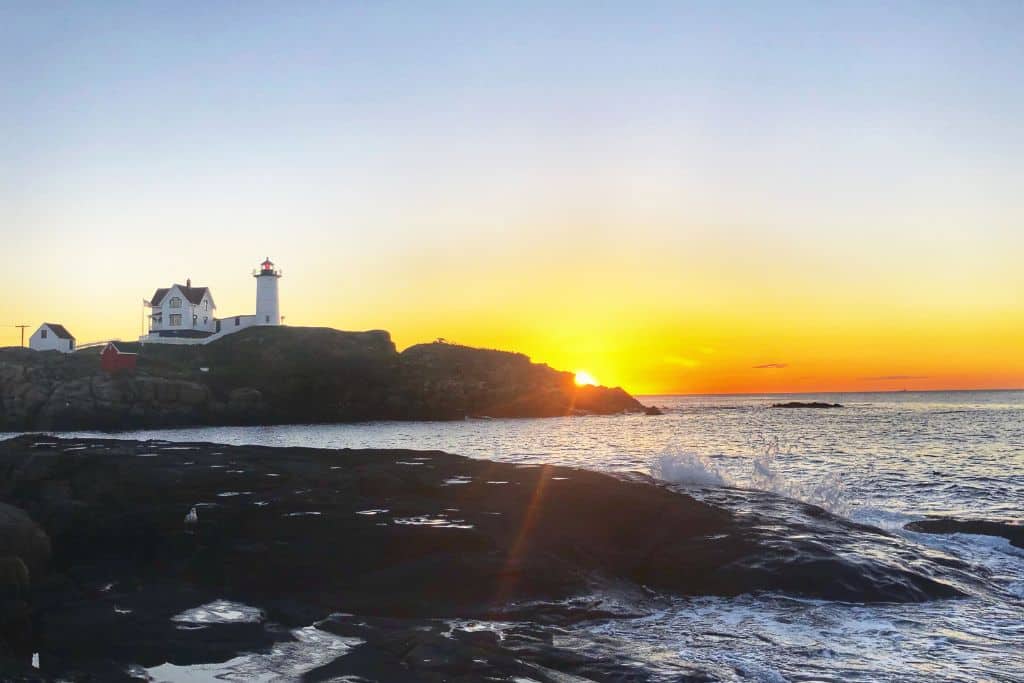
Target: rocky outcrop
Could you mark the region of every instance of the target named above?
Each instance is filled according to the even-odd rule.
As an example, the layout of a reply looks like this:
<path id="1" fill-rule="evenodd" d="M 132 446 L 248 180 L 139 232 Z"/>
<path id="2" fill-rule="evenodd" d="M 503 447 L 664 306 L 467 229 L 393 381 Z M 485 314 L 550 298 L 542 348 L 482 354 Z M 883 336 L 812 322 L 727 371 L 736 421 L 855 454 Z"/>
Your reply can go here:
<path id="1" fill-rule="evenodd" d="M 911 531 L 933 534 L 953 534 L 957 533 L 992 536 L 1004 538 L 1017 548 L 1024 548 L 1024 524 L 1015 524 L 1004 522 L 985 520 L 936 517 L 928 519 L 912 521 L 906 524 L 904 528 Z"/>
<path id="2" fill-rule="evenodd" d="M 23 658 L 31 653 L 33 637 L 33 614 L 31 602 L 32 583 L 34 578 L 42 577 L 48 568 L 50 553 L 49 539 L 39 526 L 22 510 L 0 502 L 0 660 Z"/>
<path id="3" fill-rule="evenodd" d="M 3 575 L 17 578 L 23 569 L 26 574 L 23 581 L 28 582 L 33 574 L 40 574 L 46 569 L 50 556 L 50 542 L 44 531 L 22 510 L 4 503 L 0 503 L 0 558 L 17 558 L 6 565 L 7 571 Z"/>
<path id="4" fill-rule="evenodd" d="M 220 661 L 291 638 L 286 629 L 317 624 L 320 629 L 365 641 L 309 680 L 326 680 L 348 675 L 377 680 L 509 680 L 514 676 L 554 681 L 601 670 L 600 680 L 642 680 L 606 661 L 597 666 L 586 656 L 558 650 L 544 625 L 613 616 L 601 609 L 601 594 L 641 606 L 655 595 L 723 595 L 767 591 L 854 602 L 914 601 L 959 595 L 956 564 L 948 558 L 930 559 L 892 535 L 835 518 L 819 509 L 763 494 L 742 500 L 735 511 L 700 501 L 643 477 L 628 479 L 564 467 L 524 466 L 470 459 L 439 452 L 284 449 L 156 442 L 52 439 L 28 435 L 0 443 L 0 500 L 24 510 L 45 530 L 54 545 L 49 574 L 33 578 L 34 628 L 29 651 L 39 652 L 45 677 L 118 680 L 129 666 Z M 219 598 L 241 602 L 266 615 L 266 622 L 183 629 L 174 616 Z M 430 619 L 480 619 L 534 624 L 514 639 L 459 633 Z M 197 511 L 196 523 L 184 522 L 191 508 Z M 416 671 L 398 679 L 386 672 Z M 748 496 L 747 492 L 728 490 L 721 495 Z"/>
<path id="5" fill-rule="evenodd" d="M 620 388 L 575 387 L 572 374 L 530 362 L 525 355 L 438 343 L 414 346 L 399 354 L 386 331 L 344 332 L 322 328 L 265 327 L 248 329 L 204 346 L 146 345 L 140 352 L 136 372 L 110 375 L 101 371 L 97 349 L 68 354 L 0 348 L 0 431 L 80 429 L 115 429 L 205 424 L 305 423 L 383 419 L 462 419 L 468 416 L 535 417 L 593 413 L 642 412 L 644 407 Z"/>
<path id="6" fill-rule="evenodd" d="M 43 675 L 52 679 L 122 680 L 128 667 L 220 661 L 290 638 L 287 629 L 312 625 L 338 635 L 359 637 L 365 645 L 343 652 L 312 681 L 362 675 L 370 680 L 461 680 L 528 678 L 555 681 L 605 670 L 608 680 L 637 680 L 607 661 L 595 670 L 589 658 L 556 648 L 545 625 L 609 617 L 598 596 L 609 593 L 641 605 L 654 594 L 725 595 L 766 591 L 856 602 L 924 600 L 958 595 L 956 567 L 949 557 L 935 561 L 879 529 L 856 525 L 813 508 L 767 495 L 741 501 L 738 512 L 701 502 L 642 476 L 628 479 L 572 468 L 495 463 L 436 452 L 394 451 L 329 451 L 153 441 L 73 440 L 28 435 L 0 442 L 0 500 L 25 511 L 43 527 L 54 547 L 48 574 L 33 577 L 34 630 L 18 629 L 11 638 L 34 633 L 29 649 L 10 647 L 13 652 L 39 651 Z M 242 602 L 265 614 L 266 622 L 182 629 L 176 615 L 219 598 Z M 424 622 L 453 617 L 535 625 L 503 641 Z M 0 679 L 16 679 L 16 655 L 5 672 L 0 655 Z M 25 531 L 25 516 L 14 512 L 17 524 L 0 528 Z M 403 669 L 418 675 L 395 679 L 387 674 Z M 184 515 L 195 507 L 199 520 L 186 524 Z M 761 516 L 775 506 L 778 516 Z"/>

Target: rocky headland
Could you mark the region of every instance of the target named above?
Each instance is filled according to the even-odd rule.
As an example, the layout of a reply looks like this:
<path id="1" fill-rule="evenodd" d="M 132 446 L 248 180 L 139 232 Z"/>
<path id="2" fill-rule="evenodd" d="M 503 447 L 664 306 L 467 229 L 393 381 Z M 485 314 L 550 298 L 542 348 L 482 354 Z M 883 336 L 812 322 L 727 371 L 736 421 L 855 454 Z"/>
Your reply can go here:
<path id="1" fill-rule="evenodd" d="M 296 648 L 312 639 L 321 658 L 301 673 L 302 680 L 468 681 L 647 681 L 624 652 L 568 649 L 563 643 L 577 623 L 624 617 L 622 605 L 641 611 L 671 595 L 728 595 L 765 591 L 852 602 L 918 601 L 962 595 L 967 567 L 952 558 L 920 549 L 878 529 L 853 524 L 815 507 L 771 495 L 720 488 L 703 500 L 642 475 L 622 477 L 563 467 L 514 465 L 423 451 L 332 450 L 96 439 L 81 440 L 26 435 L 0 442 L 0 676 L 5 680 L 126 680 L 148 668 L 228 661 L 245 653 L 262 653 L 256 667 L 274 666 L 274 651 L 294 663 Z M 699 670 L 674 664 L 680 680 L 707 680 Z M 227 619 L 210 619 L 219 611 L 234 615 Z"/>
<path id="2" fill-rule="evenodd" d="M 450 420 L 476 416 L 503 417 L 539 417 L 645 411 L 645 407 L 620 388 L 576 386 L 573 374 L 534 363 L 521 354 L 438 343 L 415 345 L 399 353 L 386 331 L 346 332 L 325 328 L 255 327 L 202 346 L 143 345 L 139 351 L 135 371 L 103 372 L 97 348 L 69 354 L 13 348 L 0 349 L 0 431 L 95 429 L 107 430 L 197 425 L 340 422 L 384 419 L 407 420 Z"/>

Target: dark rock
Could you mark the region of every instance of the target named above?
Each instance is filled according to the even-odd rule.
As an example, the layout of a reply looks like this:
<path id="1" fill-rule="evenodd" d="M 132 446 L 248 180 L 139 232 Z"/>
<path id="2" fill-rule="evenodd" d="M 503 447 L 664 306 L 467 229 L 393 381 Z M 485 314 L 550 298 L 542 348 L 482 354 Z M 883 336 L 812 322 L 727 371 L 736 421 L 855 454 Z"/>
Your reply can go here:
<path id="1" fill-rule="evenodd" d="M 772 404 L 772 408 L 807 408 L 816 409 L 843 408 L 842 404 L 837 403 L 819 402 L 804 402 L 793 401 L 789 402 Z"/>
<path id="2" fill-rule="evenodd" d="M 30 576 L 37 573 L 41 574 L 47 568 L 51 551 L 50 542 L 44 531 L 22 510 L 7 504 L 0 502 L 0 558 L 8 558 L 1 561 L 8 563 L 3 566 L 0 577 L 14 576 L 17 572 L 13 569 L 18 563 Z"/>
<path id="3" fill-rule="evenodd" d="M 50 558 L 50 541 L 40 528 L 24 511 L 0 502 L 0 662 L 8 660 L 16 672 L 30 661 L 34 635 L 31 596 L 32 583 L 44 574 Z M 4 667 L 0 663 L 0 674 Z"/>
<path id="4" fill-rule="evenodd" d="M 650 416 L 654 416 L 663 415 L 663 411 L 659 408 L 655 406 L 649 406 L 644 409 L 644 414 Z"/>
<path id="5" fill-rule="evenodd" d="M 146 345 L 141 348 L 135 373 L 113 376 L 102 371 L 98 354 L 93 349 L 67 354 L 12 348 L 0 349 L 0 430 L 120 429 L 211 424 L 311 423 L 382 419 L 463 419 L 468 416 L 535 417 L 644 411 L 644 407 L 620 388 L 576 387 L 573 375 L 530 362 L 526 355 L 439 343 L 413 346 L 399 354 L 386 331 L 344 332 L 324 328 L 256 327 L 201 346 Z"/>
<path id="6" fill-rule="evenodd" d="M 1005 538 L 1015 547 L 1024 548 L 1024 525 L 984 520 L 964 520 L 952 518 L 933 518 L 906 523 L 904 528 L 911 531 L 934 534 L 945 534 L 960 533 L 993 536 Z"/>
<path id="7" fill-rule="evenodd" d="M 458 632 L 442 636 L 403 621 L 445 618 L 530 621 L 551 626 L 570 620 L 563 601 L 585 599 L 597 592 L 735 595 L 756 590 L 858 602 L 923 600 L 958 595 L 959 568 L 922 557 L 897 537 L 833 517 L 824 511 L 763 494 L 755 509 L 779 508 L 777 515 L 738 514 L 638 476 L 630 480 L 565 467 L 527 467 L 465 458 L 440 452 L 327 450 L 107 440 L 68 440 L 28 435 L 0 442 L 0 499 L 25 511 L 46 530 L 54 547 L 50 573 L 33 582 L 34 630 L 5 630 L 10 648 L 18 634 L 33 633 L 47 676 L 106 678 L 130 665 L 220 661 L 292 636 L 268 622 L 183 630 L 170 620 L 175 614 L 221 597 L 254 606 L 289 628 L 307 625 L 337 612 L 407 623 L 360 633 L 368 647 L 353 649 L 310 681 L 377 671 L 377 680 L 477 680 L 497 672 L 540 680 L 559 680 L 553 670 L 601 680 L 621 680 L 629 665 L 558 650 L 539 627 L 519 641 Z M 598 608 L 587 606 L 577 618 L 608 618 Z M 186 525 L 184 517 L 195 506 L 198 522 Z M 724 490 L 721 495 L 748 496 L 747 492 Z"/>

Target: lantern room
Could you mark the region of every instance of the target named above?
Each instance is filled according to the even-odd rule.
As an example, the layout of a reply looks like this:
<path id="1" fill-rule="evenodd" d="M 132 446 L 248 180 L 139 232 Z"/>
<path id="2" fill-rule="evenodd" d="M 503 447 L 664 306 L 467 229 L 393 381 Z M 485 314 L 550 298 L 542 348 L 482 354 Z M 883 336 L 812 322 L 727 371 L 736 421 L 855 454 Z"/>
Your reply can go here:
<path id="1" fill-rule="evenodd" d="M 256 277 L 270 276 L 275 277 L 281 277 L 281 272 L 274 267 L 274 263 L 268 257 L 260 264 L 260 268 L 252 273 Z"/>

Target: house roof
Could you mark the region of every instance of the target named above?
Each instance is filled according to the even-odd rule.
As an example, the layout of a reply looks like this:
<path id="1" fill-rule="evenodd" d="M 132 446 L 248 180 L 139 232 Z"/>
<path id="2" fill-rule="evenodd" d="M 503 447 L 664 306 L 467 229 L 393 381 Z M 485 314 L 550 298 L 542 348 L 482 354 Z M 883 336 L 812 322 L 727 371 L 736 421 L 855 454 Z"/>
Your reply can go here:
<path id="1" fill-rule="evenodd" d="M 119 354 L 137 354 L 141 347 L 141 343 L 137 342 L 110 341 L 107 346 L 113 347 Z"/>
<path id="2" fill-rule="evenodd" d="M 62 339 L 71 340 L 76 339 L 63 325 L 51 323 L 44 323 L 43 325 L 51 329 L 56 336 Z"/>
<path id="3" fill-rule="evenodd" d="M 172 289 L 177 288 L 190 303 L 198 305 L 209 291 L 208 287 L 192 287 L 176 284 L 169 288 L 158 288 L 151 299 L 151 305 L 155 307 L 160 305 L 164 298 Z"/>

